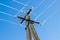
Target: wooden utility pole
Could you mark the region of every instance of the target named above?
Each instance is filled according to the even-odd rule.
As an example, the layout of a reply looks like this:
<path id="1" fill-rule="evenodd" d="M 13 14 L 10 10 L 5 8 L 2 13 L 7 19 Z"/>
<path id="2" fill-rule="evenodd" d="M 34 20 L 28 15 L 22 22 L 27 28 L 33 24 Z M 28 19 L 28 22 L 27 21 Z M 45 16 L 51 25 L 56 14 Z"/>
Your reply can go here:
<path id="1" fill-rule="evenodd" d="M 32 36 L 34 40 L 40 40 L 34 27 L 32 22 L 30 21 L 25 21 L 27 22 L 26 26 L 25 30 L 26 28 L 27 36 L 27 40 L 32 40 Z M 25 18 L 29 20 L 30 20 L 30 16 L 29 15 Z"/>
<path id="2" fill-rule="evenodd" d="M 40 40 L 35 29 L 33 24 L 36 23 L 36 24 L 40 24 L 41 26 L 41 23 L 34 21 L 30 19 L 30 15 L 29 15 L 32 10 L 32 7 L 26 14 L 24 18 L 19 16 L 18 17 L 17 15 L 18 19 L 22 19 L 23 20 L 19 23 L 21 24 L 25 21 L 24 20 L 26 21 L 26 26 L 25 31 L 26 29 L 27 40 L 32 40 L 32 36 L 34 40 Z"/>

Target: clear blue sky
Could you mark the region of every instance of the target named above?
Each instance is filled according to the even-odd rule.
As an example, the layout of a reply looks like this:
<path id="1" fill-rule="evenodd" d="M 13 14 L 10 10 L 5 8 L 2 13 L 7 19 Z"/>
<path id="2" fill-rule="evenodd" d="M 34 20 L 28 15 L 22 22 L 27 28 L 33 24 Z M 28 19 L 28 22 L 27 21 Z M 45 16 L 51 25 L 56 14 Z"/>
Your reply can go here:
<path id="1" fill-rule="evenodd" d="M 26 31 L 25 31 L 26 24 L 25 24 L 26 22 L 23 23 L 21 27 L 20 26 L 18 26 L 20 22 L 20 20 L 18 20 L 19 19 L 13 18 L 14 15 L 16 15 L 18 12 L 22 7 L 25 7 L 23 10 L 24 12 L 20 12 L 20 14 L 19 14 L 21 17 L 24 17 L 25 14 L 24 12 L 27 12 L 33 6 L 34 7 L 34 11 L 32 11 L 30 15 L 32 20 L 34 20 L 35 18 L 38 19 L 36 21 L 42 22 L 42 23 L 45 22 L 43 25 L 43 26 L 41 26 L 36 24 L 34 24 L 34 26 L 37 32 L 39 37 L 41 40 L 60 40 L 60 0 L 57 0 L 55 1 L 55 0 L 15 0 L 14 2 L 13 0 L 0 0 L 0 40 L 26 40 Z M 14 24 L 17 23 L 18 25 Z M 10 16 L 8 14 L 11 14 Z M 38 18 L 36 16 L 39 16 Z M 46 19 L 47 21 L 45 22 Z M 27 5 L 26 7 L 25 5 Z M 12 17 L 11 15 L 13 15 Z M 7 13 L 7 16 L 6 13 Z M 39 4 L 41 4 L 39 5 Z M 13 23 L 13 22 L 15 22 Z M 39 16 L 40 15 L 40 16 Z"/>

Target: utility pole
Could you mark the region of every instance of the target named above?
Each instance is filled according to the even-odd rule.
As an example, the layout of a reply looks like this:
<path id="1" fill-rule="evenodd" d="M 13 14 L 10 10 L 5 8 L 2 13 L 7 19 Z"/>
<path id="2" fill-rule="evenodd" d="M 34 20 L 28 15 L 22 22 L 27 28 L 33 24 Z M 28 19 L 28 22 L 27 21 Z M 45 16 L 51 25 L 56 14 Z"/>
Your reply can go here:
<path id="1" fill-rule="evenodd" d="M 27 25 L 26 23 L 26 29 L 25 27 L 27 34 L 27 40 L 32 40 L 32 36 L 34 40 L 40 40 L 34 27 L 32 22 L 30 21 L 26 21 Z M 30 16 L 28 16 L 30 15 L 26 16 L 26 19 L 30 20 Z"/>
<path id="2" fill-rule="evenodd" d="M 32 10 L 32 7 L 26 14 L 24 18 L 19 16 L 17 16 L 19 20 L 20 19 L 23 20 L 19 23 L 21 24 L 25 21 L 24 20 L 26 21 L 26 26 L 25 31 L 26 29 L 27 40 L 32 40 L 32 36 L 34 40 L 40 40 L 36 31 L 33 24 L 36 23 L 36 24 L 40 24 L 41 26 L 41 23 L 34 21 L 30 19 L 30 15 L 29 15 Z"/>

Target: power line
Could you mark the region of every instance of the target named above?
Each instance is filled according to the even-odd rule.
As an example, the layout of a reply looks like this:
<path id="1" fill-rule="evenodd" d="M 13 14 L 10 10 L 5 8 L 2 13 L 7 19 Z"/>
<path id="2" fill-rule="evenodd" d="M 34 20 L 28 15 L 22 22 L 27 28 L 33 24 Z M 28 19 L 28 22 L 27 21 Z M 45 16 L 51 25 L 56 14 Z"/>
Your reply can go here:
<path id="1" fill-rule="evenodd" d="M 22 12 L 26 13 L 22 10 L 26 7 L 24 7 L 20 9 L 16 15 L 13 16 L 17 16 L 20 12 Z M 44 1 L 44 0 L 40 3 L 39 3 L 35 9 L 37 9 Z M 29 2 L 30 1 L 26 2 L 29 3 Z M 15 1 L 16 1 L 16 0 L 12 0 Z M 17 1 L 17 2 L 18 2 L 19 1 Z"/>
<path id="2" fill-rule="evenodd" d="M 15 17 L 15 16 L 5 12 L 0 11 L 0 13 L 7 15 L 19 20 L 19 19 Z"/>
<path id="3" fill-rule="evenodd" d="M 26 6 L 28 5 L 24 4 L 21 2 L 15 0 L 11 0 L 17 3 L 21 4 L 25 6 Z"/>
<path id="4" fill-rule="evenodd" d="M 4 4 L 2 3 L 0 3 L 0 5 L 2 5 L 6 7 L 10 8 L 16 11 L 17 11 L 19 10 L 15 8 Z"/>
<path id="5" fill-rule="evenodd" d="M 42 0 L 35 8 L 36 9 L 46 0 Z"/>
<path id="6" fill-rule="evenodd" d="M 23 10 L 25 7 L 21 8 L 17 13 L 18 14 L 13 15 L 16 17 L 19 13 L 23 11 L 24 12 Z"/>
<path id="7" fill-rule="evenodd" d="M 44 1 L 45 0 L 42 0 L 33 10 L 32 12 L 34 12 L 34 10 L 38 8 Z M 34 16 L 38 16 L 34 13 L 33 14 Z"/>
<path id="8" fill-rule="evenodd" d="M 22 12 L 26 13 L 22 10 L 26 7 L 25 6 L 21 8 L 17 13 L 18 14 L 13 15 L 16 17 L 20 12 Z M 29 2 L 30 1 L 26 2 L 29 3 Z"/>
<path id="9" fill-rule="evenodd" d="M 0 13 L 2 13 L 9 16 L 14 17 L 13 15 L 0 11 Z"/>
<path id="10" fill-rule="evenodd" d="M 38 4 L 37 7 L 34 8 L 36 9 L 45 1 L 43 0 L 42 0 L 41 3 Z M 35 12 L 34 15 L 36 16 L 38 15 L 35 15 Z"/>
<path id="11" fill-rule="evenodd" d="M 38 15 L 35 19 L 36 21 L 38 18 L 39 17 L 46 11 L 57 1 L 55 0 L 47 7 L 47 8 Z"/>
<path id="12" fill-rule="evenodd" d="M 2 19 L 0 18 L 1 21 L 4 21 L 9 23 L 14 24 L 18 26 L 18 23 L 12 22 L 5 19 Z"/>
<path id="13" fill-rule="evenodd" d="M 55 10 L 52 14 L 47 17 L 49 18 L 47 18 L 42 22 L 42 26 L 51 18 L 58 13 L 56 12 L 59 12 L 60 8 L 56 10 Z"/>
<path id="14" fill-rule="evenodd" d="M 17 26 L 21 26 L 21 24 L 19 24 L 9 21 L 4 19 L 0 19 L 0 20 L 5 21 L 12 24 L 16 24 Z M 0 13 L 4 13 L 3 14 L 16 18 L 17 19 L 19 19 L 13 16 L 15 15 L 13 15 L 0 11 Z"/>

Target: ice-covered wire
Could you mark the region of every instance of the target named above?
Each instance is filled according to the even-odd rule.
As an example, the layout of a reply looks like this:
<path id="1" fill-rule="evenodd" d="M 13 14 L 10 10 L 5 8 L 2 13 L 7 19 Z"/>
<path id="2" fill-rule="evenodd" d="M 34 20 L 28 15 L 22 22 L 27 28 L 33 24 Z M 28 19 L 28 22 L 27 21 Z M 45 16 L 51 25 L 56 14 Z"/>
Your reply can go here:
<path id="1" fill-rule="evenodd" d="M 1 19 L 0 17 L 0 21 L 4 21 L 9 23 L 14 24 L 18 26 L 18 23 L 12 22 L 5 19 Z"/>
<path id="2" fill-rule="evenodd" d="M 38 8 L 45 0 L 42 0 L 34 9 L 32 12 L 34 12 L 34 10 Z M 33 14 L 36 18 L 37 15 L 34 13 Z"/>
<path id="3" fill-rule="evenodd" d="M 42 0 L 35 8 L 36 9 L 46 0 Z"/>
<path id="4" fill-rule="evenodd" d="M 9 16 L 14 17 L 13 15 L 0 11 L 0 15 L 2 13 Z"/>
<path id="5" fill-rule="evenodd" d="M 26 13 L 22 10 L 27 7 L 25 6 L 23 7 L 19 10 L 18 10 L 17 14 L 13 15 L 16 17 L 20 12 L 22 12 Z M 26 2 L 29 3 L 29 2 L 30 1 Z"/>
<path id="6" fill-rule="evenodd" d="M 25 7 L 21 8 L 17 13 L 17 14 L 13 15 L 16 17 L 20 12 L 22 12 Z"/>
<path id="7" fill-rule="evenodd" d="M 50 15 L 42 22 L 42 26 L 51 18 L 58 13 L 56 12 L 59 12 L 60 8 L 56 10 Z"/>
<path id="8" fill-rule="evenodd" d="M 27 4 L 25 4 L 16 0 L 11 0 L 17 3 L 21 4 L 25 6 L 27 6 Z"/>
<path id="9" fill-rule="evenodd" d="M 57 1 L 55 0 L 49 5 L 49 6 L 38 15 L 35 19 L 36 20 L 46 11 Z"/>
<path id="10" fill-rule="evenodd" d="M 2 5 L 6 7 L 10 8 L 16 11 L 20 10 L 13 7 L 6 5 L 2 3 L 0 3 L 0 5 Z"/>
<path id="11" fill-rule="evenodd" d="M 18 26 L 22 26 L 21 25 L 10 21 L 4 19 L 0 19 L 0 20 L 5 21 L 10 23 L 15 24 Z M 10 14 L 0 11 L 0 15 L 1 13 L 12 17 L 13 17 L 17 19 L 19 19 Z"/>
<path id="12" fill-rule="evenodd" d="M 0 15 L 1 13 L 6 15 L 9 16 L 13 17 L 14 18 L 20 20 L 18 18 L 13 15 L 10 14 L 5 12 L 0 11 Z"/>

